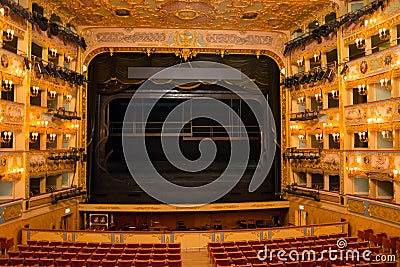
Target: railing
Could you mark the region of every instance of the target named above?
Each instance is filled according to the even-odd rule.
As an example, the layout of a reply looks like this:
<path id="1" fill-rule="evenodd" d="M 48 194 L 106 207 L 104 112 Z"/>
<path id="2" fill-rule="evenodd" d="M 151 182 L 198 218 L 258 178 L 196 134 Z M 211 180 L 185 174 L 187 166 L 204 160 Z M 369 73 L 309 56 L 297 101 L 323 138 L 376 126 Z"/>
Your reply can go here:
<path id="1" fill-rule="evenodd" d="M 347 211 L 360 215 L 371 218 L 395 224 L 400 226 L 400 204 L 391 203 L 369 198 L 352 195 L 347 195 L 346 197 Z"/>
<path id="2" fill-rule="evenodd" d="M 182 250 L 202 249 L 206 249 L 209 242 L 215 242 L 233 241 L 244 240 L 260 240 L 278 238 L 294 237 L 340 233 L 348 233 L 348 222 L 339 222 L 337 223 L 323 224 L 317 225 L 277 227 L 271 228 L 244 229 L 238 230 L 221 230 L 199 231 L 188 231 L 184 232 L 174 231 L 158 232 L 152 231 L 121 231 L 117 232 L 101 231 L 77 231 L 55 230 L 27 229 L 22 229 L 22 243 L 26 244 L 28 240 L 47 240 L 70 241 L 75 242 L 80 241 L 89 242 L 87 241 L 122 243 L 181 243 Z"/>

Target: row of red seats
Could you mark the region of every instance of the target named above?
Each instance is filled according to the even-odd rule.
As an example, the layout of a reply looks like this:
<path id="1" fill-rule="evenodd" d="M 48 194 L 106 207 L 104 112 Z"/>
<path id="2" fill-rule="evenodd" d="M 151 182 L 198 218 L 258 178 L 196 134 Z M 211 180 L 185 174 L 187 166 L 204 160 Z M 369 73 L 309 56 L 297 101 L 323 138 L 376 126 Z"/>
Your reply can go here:
<path id="1" fill-rule="evenodd" d="M 138 253 L 134 254 L 125 254 L 127 253 L 118 254 L 106 253 L 108 254 L 92 253 L 73 253 L 67 252 L 63 253 L 57 252 L 49 252 L 51 253 L 43 252 L 38 252 L 24 251 L 20 253 L 18 252 L 9 252 L 9 258 L 25 258 L 23 259 L 32 258 L 36 258 L 41 259 L 46 258 L 59 259 L 57 258 L 72 259 L 74 258 L 79 259 L 85 259 L 103 260 L 101 259 L 114 260 L 120 259 L 129 260 L 133 259 L 144 260 L 154 259 L 157 260 L 163 260 L 168 259 L 173 260 L 177 260 L 181 259 L 181 254 L 171 254 L 167 253 L 161 254 L 142 254 Z"/>
<path id="2" fill-rule="evenodd" d="M 217 267 L 338 267 L 342 266 L 349 267 L 396 267 L 398 262 L 390 262 L 382 263 L 384 262 L 362 263 L 357 264 L 347 263 L 340 263 L 337 265 L 334 263 L 314 261 L 309 261 L 307 262 L 293 262 L 281 263 L 283 262 L 277 263 L 251 263 L 241 264 L 239 261 L 238 264 L 232 263 L 231 262 L 225 263 L 228 265 L 217 265 Z"/>
<path id="3" fill-rule="evenodd" d="M 181 250 L 180 248 L 131 248 L 125 247 L 127 248 L 112 248 L 114 247 L 109 248 L 97 247 L 98 248 L 93 247 L 61 246 L 41 246 L 33 245 L 29 246 L 25 245 L 18 245 L 18 251 L 21 252 L 27 251 L 28 252 L 59 252 L 63 253 L 67 252 L 74 253 L 82 252 L 85 253 L 110 253 L 117 254 L 126 253 L 130 254 L 139 253 L 145 254 L 152 253 L 159 254 L 166 253 L 175 254 L 179 254 Z"/>
<path id="4" fill-rule="evenodd" d="M 400 237 L 398 236 L 394 237 L 390 237 L 385 233 L 380 233 L 374 234 L 374 231 L 371 229 L 366 229 L 364 230 L 358 230 L 358 237 L 360 240 L 364 240 L 371 243 L 373 245 L 380 246 L 385 251 L 391 251 L 394 253 L 400 253 Z"/>
<path id="5" fill-rule="evenodd" d="M 81 247 L 102 247 L 107 248 L 105 247 L 112 248 L 110 247 L 117 248 L 126 248 L 124 247 L 131 248 L 179 248 L 181 247 L 180 243 L 123 243 L 99 242 L 88 242 L 78 241 L 74 242 L 70 241 L 59 241 L 37 240 L 27 240 L 27 246 L 65 246 L 70 247 L 68 246 Z"/>
<path id="6" fill-rule="evenodd" d="M 42 266 L 69 267 L 118 267 L 182 267 L 182 260 L 125 260 L 121 259 L 115 260 L 96 260 L 90 259 L 86 260 L 80 259 L 46 259 L 30 258 L 26 259 L 20 258 L 14 258 L 6 259 L 9 261 L 5 261 L 5 258 L 0 258 L 0 267 L 5 266 L 9 267 L 12 266 L 27 266 L 31 267 Z"/>

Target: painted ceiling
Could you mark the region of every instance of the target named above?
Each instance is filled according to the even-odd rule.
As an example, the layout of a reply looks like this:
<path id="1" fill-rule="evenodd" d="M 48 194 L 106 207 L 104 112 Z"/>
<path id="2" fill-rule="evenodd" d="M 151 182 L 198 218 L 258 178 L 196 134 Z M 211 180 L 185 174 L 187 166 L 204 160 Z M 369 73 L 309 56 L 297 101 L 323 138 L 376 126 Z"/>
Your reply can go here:
<path id="1" fill-rule="evenodd" d="M 258 30 L 262 31 L 283 30 L 295 30 L 300 26 L 317 18 L 317 14 L 326 14 L 334 10 L 335 5 L 332 0 L 302 0 L 282 1 L 262 0 L 258 1 L 246 0 L 227 0 L 205 1 L 181 0 L 71 0 L 55 0 L 49 1 L 39 0 L 38 4 L 42 5 L 48 15 L 53 12 L 63 18 L 64 23 L 69 22 L 76 26 L 105 26 L 151 28 L 179 28 L 241 30 Z"/>

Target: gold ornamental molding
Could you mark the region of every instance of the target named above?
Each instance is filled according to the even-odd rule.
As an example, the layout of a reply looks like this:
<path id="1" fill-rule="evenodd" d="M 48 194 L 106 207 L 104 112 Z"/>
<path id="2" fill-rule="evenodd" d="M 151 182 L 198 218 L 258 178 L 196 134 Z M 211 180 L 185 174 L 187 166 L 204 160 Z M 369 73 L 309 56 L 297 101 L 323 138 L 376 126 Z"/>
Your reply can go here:
<path id="1" fill-rule="evenodd" d="M 186 205 L 178 206 L 163 204 L 159 204 L 155 205 L 151 204 L 130 204 L 122 205 L 110 204 L 106 205 L 92 204 L 79 204 L 79 211 L 104 212 L 108 212 L 112 211 L 125 212 L 127 211 L 132 212 L 179 212 L 194 211 L 198 212 L 209 211 L 223 211 L 246 210 L 255 210 L 276 209 L 289 208 L 289 201 L 271 201 L 269 202 L 259 202 L 237 203 L 222 204 L 220 203 L 214 203 L 200 206 L 196 205 Z"/>
<path id="2" fill-rule="evenodd" d="M 371 203 L 368 209 L 370 216 L 376 218 L 384 220 L 398 224 L 400 224 L 400 210 L 384 206 Z"/>
<path id="3" fill-rule="evenodd" d="M 350 210 L 350 211 L 362 214 L 364 214 L 366 210 L 366 208 L 363 201 L 353 200 L 354 199 L 349 199 L 347 204 L 348 206 L 348 210 Z"/>
<path id="4" fill-rule="evenodd" d="M 22 213 L 22 204 L 19 203 L 17 204 L 5 207 L 3 213 L 3 214 L 4 219 L 6 222 L 21 217 Z"/>
<path id="5" fill-rule="evenodd" d="M 287 32 L 259 32 L 253 31 L 243 32 L 237 31 L 189 29 L 148 29 L 126 28 L 85 28 L 81 31 L 88 45 L 88 49 L 83 54 L 83 64 L 87 66 L 95 56 L 102 53 L 129 52 L 145 53 L 149 56 L 154 53 L 173 53 L 183 57 L 183 58 L 193 56 L 200 53 L 215 54 L 220 54 L 222 57 L 228 54 L 250 54 L 258 57 L 262 55 L 268 56 L 275 60 L 280 68 L 285 68 L 285 58 L 282 53 L 282 49 L 289 38 Z M 220 51 L 224 51 L 223 55 Z"/>

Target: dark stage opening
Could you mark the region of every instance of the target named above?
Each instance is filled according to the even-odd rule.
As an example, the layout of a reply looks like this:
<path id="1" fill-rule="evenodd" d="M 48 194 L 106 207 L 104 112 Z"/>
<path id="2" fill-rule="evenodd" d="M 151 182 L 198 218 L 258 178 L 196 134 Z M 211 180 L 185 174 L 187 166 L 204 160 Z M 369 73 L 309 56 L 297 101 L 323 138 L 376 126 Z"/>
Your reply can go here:
<path id="1" fill-rule="evenodd" d="M 172 130 L 179 124 L 171 123 L 165 126 L 163 123 L 172 110 L 185 101 L 198 97 L 209 97 L 223 102 L 240 118 L 246 129 L 250 146 L 250 155 L 246 169 L 241 179 L 231 191 L 217 201 L 222 203 L 233 202 L 246 202 L 275 200 L 280 188 L 280 150 L 277 146 L 273 165 L 266 178 L 259 188 L 253 192 L 248 192 L 249 184 L 259 161 L 262 148 L 260 128 L 252 111 L 247 104 L 236 95 L 222 87 L 214 84 L 202 84 L 190 89 L 175 88 L 155 104 L 147 121 L 143 117 L 142 110 L 147 108 L 153 96 L 150 94 L 142 99 L 140 105 L 135 106 L 134 113 L 135 118 L 129 127 L 132 140 L 145 137 L 147 151 L 153 165 L 164 178 L 175 184 L 188 187 L 205 185 L 215 180 L 224 172 L 230 159 L 231 147 L 239 142 L 245 142 L 244 135 L 237 130 L 238 123 L 234 120 L 225 128 L 216 121 L 206 118 L 198 118 L 186 122 L 183 113 L 182 118 L 186 123 L 179 133 L 179 150 L 188 160 L 197 160 L 200 156 L 199 144 L 205 138 L 211 138 L 215 145 L 217 153 L 212 163 L 206 169 L 196 172 L 186 172 L 176 167 L 167 159 L 161 144 L 161 127 L 166 127 L 166 131 Z M 88 128 L 92 135 L 88 143 L 89 152 L 88 159 L 88 191 L 90 203 L 146 204 L 159 203 L 140 188 L 130 174 L 124 157 L 122 145 L 122 132 L 124 116 L 131 98 L 143 81 L 128 79 L 127 72 L 128 67 L 166 67 L 178 64 L 180 59 L 171 54 L 155 54 L 149 57 L 138 54 L 117 54 L 112 55 L 104 54 L 97 56 L 91 63 L 89 68 L 88 117 Z M 253 80 L 260 89 L 270 105 L 276 123 L 277 141 L 280 144 L 280 116 L 279 69 L 274 61 L 268 57 L 257 59 L 253 56 L 233 55 L 223 59 L 213 55 L 198 55 L 195 60 L 219 62 L 239 69 Z M 178 138 L 175 134 L 167 135 L 165 140 Z M 134 160 L 139 162 L 143 159 L 139 153 Z M 190 108 L 184 112 L 191 112 Z"/>

